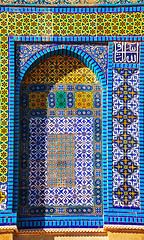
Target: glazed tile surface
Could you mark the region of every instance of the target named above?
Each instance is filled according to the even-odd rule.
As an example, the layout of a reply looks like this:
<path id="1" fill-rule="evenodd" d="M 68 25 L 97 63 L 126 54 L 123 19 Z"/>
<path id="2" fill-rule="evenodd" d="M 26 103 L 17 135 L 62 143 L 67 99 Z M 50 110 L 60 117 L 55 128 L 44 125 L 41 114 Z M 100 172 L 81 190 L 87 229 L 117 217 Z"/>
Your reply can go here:
<path id="1" fill-rule="evenodd" d="M 0 90 L 1 94 L 0 111 L 0 226 L 17 226 L 22 229 L 71 227 L 102 228 L 105 224 L 136 225 L 144 225 L 143 211 L 144 207 L 144 190 L 143 165 L 144 141 L 143 134 L 144 130 L 143 121 L 144 117 L 143 108 L 144 91 L 143 76 L 144 46 L 143 42 L 144 28 L 144 18 L 143 1 L 129 0 L 81 1 L 62 1 L 48 2 L 43 1 L 31 2 L 21 1 L 9 2 L 1 7 L 0 16 L 0 59 L 1 79 Z M 70 119 L 93 119 L 93 135 L 85 129 L 82 136 L 75 132 L 75 124 L 70 126 Z M 66 119 L 67 123 L 55 131 L 55 123 L 50 126 L 51 134 L 45 131 L 45 122 L 49 120 Z M 40 131 L 30 133 L 29 129 L 33 129 L 32 120 L 34 128 Z M 36 119 L 41 123 L 39 127 L 34 126 Z M 57 148 L 57 153 L 54 157 L 52 148 Z M 91 188 L 87 194 L 88 188 L 84 189 L 85 183 Z M 18 186 L 18 172 L 20 168 L 20 178 Z M 40 7 L 41 4 L 49 4 L 44 7 Z M 56 169 L 56 174 L 53 174 L 53 169 Z M 65 4 L 60 8 L 58 4 Z M 79 193 L 77 186 L 81 186 Z M 19 7 L 17 3 L 24 4 Z M 63 129 L 64 133 L 59 131 Z"/>
<path id="2" fill-rule="evenodd" d="M 101 88 L 94 75 L 89 69 L 78 60 L 71 57 L 61 56 L 57 56 L 44 61 L 40 64 L 26 76 L 21 86 L 21 147 L 21 157 L 20 184 L 21 192 L 19 204 L 21 216 L 36 215 L 34 214 L 44 212 L 48 214 L 69 215 L 79 212 L 83 215 L 91 214 L 96 215 L 102 213 L 102 180 L 101 156 L 102 150 L 102 118 Z M 39 75 L 40 70 L 43 74 Z M 28 135 L 24 134 L 29 131 Z"/>
<path id="3" fill-rule="evenodd" d="M 139 207 L 140 204 L 139 199 L 139 71 L 135 69 L 115 69 L 113 72 L 113 135 L 113 180 L 114 202 L 114 206 L 121 207 L 125 206 L 130 207 Z"/>

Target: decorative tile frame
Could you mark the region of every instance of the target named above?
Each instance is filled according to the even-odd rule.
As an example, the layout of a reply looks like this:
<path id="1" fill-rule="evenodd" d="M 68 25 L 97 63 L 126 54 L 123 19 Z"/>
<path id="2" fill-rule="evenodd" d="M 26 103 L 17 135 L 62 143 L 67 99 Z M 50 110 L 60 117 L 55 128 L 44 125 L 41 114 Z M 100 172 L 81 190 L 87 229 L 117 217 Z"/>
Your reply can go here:
<path id="1" fill-rule="evenodd" d="M 50 47 L 50 48 L 40 51 L 38 54 L 36 53 L 27 61 L 22 69 L 21 68 L 20 76 L 17 80 L 15 88 L 15 98 L 16 98 L 15 105 L 15 112 L 17 112 L 17 115 L 15 117 L 15 136 L 18 136 L 19 128 L 19 113 L 18 115 L 19 107 L 19 94 L 20 84 L 22 80 L 26 73 L 40 62 L 48 57 L 55 55 L 61 55 L 61 54 L 65 55 L 72 56 L 80 60 L 94 72 L 99 80 L 103 91 L 103 114 L 105 117 L 107 113 L 106 104 L 107 99 L 106 96 L 106 83 L 105 78 L 101 70 L 96 62 L 92 59 L 90 55 L 81 50 L 79 50 L 73 47 L 74 46 L 59 45 L 59 46 Z M 97 217 L 93 217 L 93 221 L 89 221 L 90 217 L 65 217 L 65 219 L 80 219 L 76 222 L 73 221 L 71 222 L 67 220 L 65 222 L 62 217 L 58 219 L 60 219 L 64 221 L 65 226 L 77 227 L 78 226 L 83 226 L 85 220 L 86 227 L 91 227 L 93 226 L 98 227 L 102 227 L 103 225 L 103 220 L 101 216 Z M 57 226 L 61 226 L 61 221 L 56 220 L 57 218 L 53 217 L 54 220 L 50 221 L 51 217 L 46 217 L 45 215 L 44 220 L 42 216 L 40 221 L 41 227 L 46 226 L 44 227 L 49 227 L 51 223 L 51 227 Z M 14 202 L 14 210 L 17 211 L 17 201 L 18 181 L 18 177 L 17 174 L 14 178 L 16 183 L 14 186 L 15 191 Z M 27 228 L 27 224 L 29 221 L 28 228 L 30 223 L 34 228 L 34 218 L 30 219 L 25 222 L 25 218 L 21 219 L 20 218 L 19 227 L 26 228 Z M 106 143 L 107 133 L 106 135 L 107 128 L 107 124 L 106 119 L 103 124 L 103 148 L 106 149 Z M 11 92 L 13 92 L 14 91 L 13 86 L 14 88 L 14 73 L 12 72 L 10 76 L 13 81 L 12 83 L 12 80 L 10 84 Z M 14 48 L 14 41 L 18 41 L 18 38 L 14 37 L 15 38 L 10 37 L 11 47 L 12 48 Z M 15 143 L 14 145 L 14 141 L 12 146 L 16 145 L 15 146 L 15 150 L 17 154 L 18 150 L 18 137 L 15 138 L 15 139 Z M 105 161 L 106 164 L 107 155 L 107 152 L 105 150 L 105 154 L 103 154 L 103 166 Z M 15 154 L 15 163 L 17 167 L 18 165 L 18 155 L 16 156 Z M 12 62 L 10 60 L 10 66 L 13 66 Z M 29 41 L 29 38 L 27 38 L 27 41 Z M 45 41 L 45 38 L 41 40 Z M 13 109 L 9 110 L 13 112 Z M 14 101 L 13 94 L 12 96 L 12 97 Z M 12 117 L 13 115 L 15 113 L 12 113 Z M 46 219 L 49 220 L 49 221 L 46 221 Z M 55 226 L 55 221 L 56 221 L 56 225 Z M 37 224 L 35 227 L 38 227 Z M 13 41 L 13 46 L 12 44 Z"/>
<path id="2" fill-rule="evenodd" d="M 9 160 L 8 167 L 9 165 L 8 186 L 8 206 L 7 210 L 1 212 L 1 225 L 17 225 L 16 210 L 17 201 L 15 202 L 13 207 L 13 183 L 16 187 L 17 180 L 18 168 L 17 162 L 14 163 L 13 157 L 14 155 L 12 144 L 14 140 L 14 68 L 14 45 L 15 41 L 34 41 L 39 42 L 43 41 L 60 42 L 74 41 L 79 42 L 86 41 L 90 42 L 103 41 L 109 41 L 108 70 L 108 97 L 107 94 L 106 85 L 103 96 L 105 100 L 104 108 L 107 109 L 106 102 L 108 98 L 108 166 L 107 164 L 107 146 L 103 144 L 103 151 L 105 154 L 103 165 L 103 173 L 104 177 L 103 181 L 103 185 L 108 187 L 104 187 L 103 193 L 104 209 L 104 224 L 138 224 L 140 225 L 144 223 L 143 212 L 144 205 L 143 196 L 144 198 L 143 190 L 143 156 L 144 152 L 143 145 L 143 110 L 144 90 L 142 77 L 144 72 L 143 68 L 144 50 L 143 42 L 140 46 L 140 80 L 140 180 L 141 202 L 141 209 L 134 212 L 138 214 L 134 216 L 133 209 L 128 212 L 125 209 L 115 210 L 112 203 L 112 191 L 111 187 L 112 179 L 112 151 L 111 147 L 112 143 L 112 128 L 111 121 L 112 101 L 111 97 L 112 85 L 111 78 L 112 80 L 112 70 L 113 66 L 112 62 L 113 48 L 113 41 L 143 41 L 143 32 L 142 28 L 144 23 L 141 21 L 139 36 L 134 34 L 133 32 L 127 36 L 121 36 L 119 31 L 115 37 L 111 31 L 110 35 L 98 35 L 100 34 L 97 30 L 93 36 L 88 32 L 84 32 L 84 35 L 76 36 L 75 33 L 72 33 L 73 36 L 62 36 L 62 32 L 58 34 L 61 36 L 53 36 L 54 32 L 50 23 L 50 37 L 25 36 L 28 32 L 23 32 L 24 36 L 18 36 L 13 37 L 8 35 L 17 35 L 17 28 L 12 32 L 9 26 L 1 27 L 1 40 L 4 40 L 1 44 L 5 43 L 9 48 L 10 49 L 5 51 L 10 55 L 2 55 L 2 61 L 4 58 L 7 62 L 9 56 L 9 74 L 6 69 L 5 74 L 10 78 L 10 84 L 8 88 L 9 92 L 9 102 L 9 116 L 11 119 L 9 127 L 10 136 L 9 139 Z M 70 12 L 74 14 L 77 13 L 83 13 L 88 15 L 94 12 L 106 15 L 106 12 L 113 13 L 122 12 L 124 11 L 133 13 L 142 11 L 141 20 L 143 19 L 143 7 L 131 7 L 126 9 L 122 8 L 82 8 L 84 9 L 79 8 L 71 10 L 70 8 L 59 10 L 63 13 L 67 14 Z M 54 227 L 59 226 L 70 227 L 76 227 L 77 225 L 76 218 L 70 221 L 57 219 L 59 221 L 51 223 L 46 216 L 41 222 L 40 219 L 32 219 L 34 220 L 38 220 L 33 227 Z M 19 10 L 18 8 L 9 8 L 1 7 L 1 12 L 5 11 L 9 12 L 15 16 L 15 12 L 21 12 L 21 14 L 28 13 L 48 13 L 53 12 L 53 14 L 58 12 L 58 8 L 52 9 L 40 9 L 36 8 L 30 9 L 27 8 Z M 102 218 L 98 220 L 93 218 L 93 220 L 89 219 L 88 224 L 82 220 L 80 227 L 90 227 L 103 226 Z M 28 227 L 32 226 L 28 219 L 24 219 L 25 222 L 23 227 Z M 36 32 L 36 35 L 47 35 L 44 30 Z M 18 120 L 15 120 L 15 126 L 18 127 Z M 107 136 L 106 134 L 102 140 L 106 140 Z M 18 142 L 15 142 L 15 147 L 18 147 Z M 17 188 L 14 188 L 15 194 L 17 194 Z M 13 167 L 15 170 L 15 174 L 13 177 Z M 36 59 L 40 57 L 39 53 L 36 58 Z M 118 65 L 115 64 L 115 68 L 120 66 Z M 126 65 L 121 65 L 122 67 L 126 67 Z M 8 17 L 7 13 L 5 17 Z M 3 52 L 2 48 L 1 54 Z M 97 27 L 96 23 L 95 27 Z"/>
<path id="3" fill-rule="evenodd" d="M 144 100 L 144 86 L 143 82 L 144 66 L 144 44 L 142 43 L 140 43 L 140 74 L 139 91 L 139 110 L 140 108 L 139 115 L 139 120 L 140 118 L 139 125 L 139 146 L 140 164 L 140 194 L 141 210 L 143 213 L 144 208 L 143 204 L 144 200 L 144 181 L 143 174 L 144 168 L 143 170 L 144 158 L 144 122 L 143 124 L 144 114 L 143 108 Z"/>
<path id="4" fill-rule="evenodd" d="M 142 216 L 143 210 L 143 178 L 141 175 L 143 171 L 143 156 L 144 152 L 143 141 L 144 141 L 143 134 L 144 129 L 143 120 L 143 105 L 142 107 L 144 100 L 144 90 L 142 77 L 143 71 L 143 45 L 144 44 L 140 43 L 140 63 L 138 64 L 134 64 L 133 68 L 137 68 L 140 69 L 139 80 L 139 89 L 140 87 L 139 96 L 139 106 L 140 104 L 139 111 L 139 141 L 140 147 L 139 145 L 140 163 L 140 209 L 132 210 L 133 209 L 122 208 L 118 210 L 119 209 L 116 210 L 113 206 L 113 196 L 109 194 L 108 203 L 109 207 L 108 216 L 105 216 L 105 225 L 114 224 L 118 223 L 116 224 L 127 225 L 133 224 L 138 225 L 142 225 L 144 224 L 144 220 Z M 114 42 L 109 43 L 109 47 L 108 66 L 108 70 L 109 68 L 108 74 L 108 89 L 110 89 L 110 91 L 108 90 L 109 97 L 108 97 L 111 102 L 112 100 L 112 71 L 115 67 L 120 68 L 132 68 L 132 64 L 122 64 L 124 63 L 118 64 L 120 63 L 113 64 L 113 54 Z M 112 132 L 112 105 L 108 106 L 109 110 L 108 109 L 108 114 L 109 132 L 111 128 L 111 134 L 108 134 L 109 140 L 108 140 L 110 144 L 110 148 L 108 152 L 108 161 L 110 165 L 111 170 L 112 168 L 112 150 L 111 148 L 112 144 L 112 140 L 111 136 Z M 109 189 L 111 193 L 112 191 L 112 175 L 110 180 L 109 178 L 108 190 Z M 136 215 L 135 217 L 133 212 L 137 212 L 137 217 Z M 112 174 L 111 172 L 108 174 Z"/>
<path id="5" fill-rule="evenodd" d="M 137 69 L 137 71 L 140 67 L 139 60 L 138 63 L 131 64 L 125 63 L 117 63 L 113 64 L 113 69 L 111 70 L 114 70 L 115 68 L 119 69 L 117 68 L 122 68 L 126 70 L 129 69 Z M 127 209 L 130 207 L 123 207 L 125 208 L 119 207 L 122 209 L 119 211 L 124 212 L 129 211 L 125 209 Z M 136 209 L 137 212 L 141 212 L 141 209 L 138 207 L 135 208 L 131 207 L 131 209 L 135 209 Z M 112 59 L 114 59 L 114 50 L 112 53 Z M 141 111 L 140 109 L 139 111 L 139 116 L 140 116 L 142 112 Z M 113 41 L 113 50 L 114 48 L 114 44 L 115 44 Z M 140 131 L 142 130 L 139 130 L 139 134 L 140 136 Z M 141 164 L 140 162 L 142 161 L 139 161 L 140 166 Z M 118 208 L 116 207 L 112 206 L 115 208 Z M 134 211 L 136 210 L 134 210 L 132 210 Z M 140 103 L 140 100 L 139 101 Z M 140 153 L 140 150 L 139 151 Z"/>

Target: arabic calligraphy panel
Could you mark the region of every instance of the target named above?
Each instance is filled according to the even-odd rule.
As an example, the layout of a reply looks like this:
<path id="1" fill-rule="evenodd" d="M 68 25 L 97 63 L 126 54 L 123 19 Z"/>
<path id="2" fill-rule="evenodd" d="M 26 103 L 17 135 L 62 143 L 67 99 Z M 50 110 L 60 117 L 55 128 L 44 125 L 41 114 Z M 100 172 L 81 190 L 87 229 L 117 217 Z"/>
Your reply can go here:
<path id="1" fill-rule="evenodd" d="M 125 42 L 115 42 L 114 45 L 114 62 L 117 63 L 129 63 L 127 64 L 131 63 L 131 64 L 135 63 L 139 63 L 139 43 Z"/>

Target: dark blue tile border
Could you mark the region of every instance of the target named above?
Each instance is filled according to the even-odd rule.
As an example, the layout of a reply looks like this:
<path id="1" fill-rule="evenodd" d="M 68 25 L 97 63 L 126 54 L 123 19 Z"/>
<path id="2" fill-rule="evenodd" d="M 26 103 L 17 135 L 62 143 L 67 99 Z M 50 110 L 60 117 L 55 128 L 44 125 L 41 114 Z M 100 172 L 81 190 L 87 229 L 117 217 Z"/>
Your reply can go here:
<path id="1" fill-rule="evenodd" d="M 144 7 L 143 6 L 144 4 L 140 4 L 140 2 L 138 7 L 138 4 L 128 4 L 130 5 L 124 4 L 111 4 L 92 6 L 87 5 L 81 6 L 76 5 L 72 6 L 68 5 L 67 6 L 63 5 L 51 6 L 53 5 L 46 5 L 48 4 L 41 6 L 39 5 L 35 6 L 35 4 L 17 5 L 6 4 L 6 7 L 5 5 L 0 7 L 0 12 L 6 11 L 9 12 L 19 12 L 24 13 L 28 12 L 35 13 L 50 13 L 48 12 L 55 13 L 99 13 L 109 13 L 136 12 L 140 12 L 144 11 Z"/>

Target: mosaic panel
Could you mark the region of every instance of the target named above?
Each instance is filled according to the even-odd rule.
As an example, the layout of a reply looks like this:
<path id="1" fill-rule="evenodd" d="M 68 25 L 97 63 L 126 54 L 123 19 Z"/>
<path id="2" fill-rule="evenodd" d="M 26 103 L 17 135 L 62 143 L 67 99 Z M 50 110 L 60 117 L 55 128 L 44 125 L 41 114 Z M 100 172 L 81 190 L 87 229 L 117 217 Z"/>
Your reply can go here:
<path id="1" fill-rule="evenodd" d="M 2 121 L 1 134 L 1 145 L 2 147 L 0 151 L 0 155 L 2 162 L 1 161 L 2 168 L 6 161 L 7 165 L 7 152 L 8 146 L 7 148 L 8 133 L 7 129 L 8 123 L 8 67 L 8 58 L 9 54 L 8 49 L 8 35 L 14 35 L 14 34 L 27 36 L 31 35 L 37 35 L 41 36 L 46 34 L 47 27 L 45 31 L 45 27 L 48 23 L 50 27 L 48 30 L 51 35 L 52 29 L 52 20 L 49 21 L 49 23 L 45 22 L 47 24 L 39 24 L 41 20 L 43 23 L 43 15 L 36 13 L 38 15 L 37 20 L 32 23 L 24 24 L 23 19 L 17 22 L 19 26 L 16 27 L 17 23 L 13 18 L 17 19 L 25 14 L 30 15 L 26 13 L 22 14 L 25 9 L 19 13 L 15 13 L 14 9 L 14 14 L 0 13 L 0 21 L 1 43 L 1 71 L 2 69 L 1 78 L 1 94 L 2 98 L 1 107 L 1 117 Z M 137 10 L 133 8 L 135 10 L 130 13 L 125 13 L 127 19 L 123 21 L 119 20 L 121 22 L 119 30 L 117 32 L 117 24 L 112 24 L 113 21 L 118 21 L 119 15 L 117 19 L 113 18 L 114 13 L 111 13 L 111 20 L 107 21 L 102 25 L 107 28 L 107 32 L 105 28 L 104 30 L 103 38 L 99 37 L 100 41 L 103 39 L 108 39 L 112 40 L 112 38 L 104 37 L 106 36 L 117 35 L 127 33 L 123 35 L 136 35 L 137 36 L 143 34 L 143 13 L 136 12 Z M 2 194 L 6 195 L 6 191 L 7 185 L 5 184 L 7 180 L 7 174 L 6 170 L 4 175 L 2 169 L 1 181 L 2 181 L 1 188 Z M 90 110 L 84 111 L 79 109 L 77 113 L 81 115 L 86 113 L 91 115 L 92 111 Z M 4 210 L 6 206 L 3 201 L 7 201 L 5 197 L 1 197 L 2 201 L 1 209 Z M 73 99 L 71 95 L 66 98 L 69 99 L 70 97 L 69 106 L 73 106 Z M 41 114 L 43 116 L 45 115 L 46 109 L 42 109 Z M 87 25 L 89 24 L 84 24 L 84 30 L 86 33 Z M 59 110 L 59 114 L 66 115 L 63 111 Z M 72 111 L 69 108 L 69 114 L 73 114 L 73 108 Z M 110 25 L 111 21 L 111 35 L 109 35 Z M 54 112 L 52 108 L 51 114 L 54 115 L 57 110 Z M 118 11 L 120 11 L 125 8 L 118 8 Z M 36 109 L 34 109 L 33 114 L 36 114 Z M 107 19 L 107 13 L 103 13 Z M 101 33 L 101 27 L 97 30 Z M 81 32 L 81 29 L 78 29 L 77 33 Z M 22 41 L 26 40 L 25 36 Z M 62 25 L 66 24 L 64 21 Z M 40 28 L 36 28 L 40 25 Z M 95 30 L 95 24 L 94 26 L 94 32 Z M 70 25 L 70 31 L 72 32 Z M 134 39 L 132 37 L 130 41 Z M 36 17 L 35 14 L 34 12 L 34 17 Z M 122 30 L 122 25 L 124 26 Z M 96 34 L 92 36 L 97 36 Z M 128 40 L 128 36 L 126 37 Z M 65 28 L 64 33 L 65 35 Z M 35 24 L 38 23 L 38 25 Z M 60 27 L 63 28 L 63 26 Z"/>
<path id="2" fill-rule="evenodd" d="M 75 173 L 74 150 L 74 145 L 75 143 L 73 134 L 68 134 L 64 133 L 66 134 L 49 135 L 48 138 L 47 143 L 48 153 L 47 151 L 48 156 L 47 158 L 49 163 L 47 167 L 48 169 L 48 177 L 47 184 L 48 182 L 48 187 L 71 187 L 75 185 L 75 177 L 74 179 Z"/>
<path id="3" fill-rule="evenodd" d="M 51 35 L 53 31 L 52 28 L 53 24 L 52 23 L 53 14 L 51 13 L 19 13 L 21 12 L 17 13 L 12 12 L 10 13 L 6 13 L 7 17 L 7 19 L 3 19 L 3 23 L 4 25 L 4 21 L 8 21 L 8 34 L 11 35 L 39 35 Z M 6 23 L 5 26 L 7 25 Z"/>
<path id="4" fill-rule="evenodd" d="M 143 14 L 142 12 L 138 12 L 128 13 L 123 12 L 121 13 L 109 13 L 105 14 L 101 13 L 97 15 L 97 35 L 136 35 L 143 34 L 142 26 L 143 26 L 142 20 L 143 18 Z"/>
<path id="5" fill-rule="evenodd" d="M 20 197 L 19 202 L 20 216 L 41 214 L 72 215 L 78 214 L 87 215 L 102 215 L 102 148 L 102 119 L 101 88 L 94 74 L 84 65 L 80 61 L 68 56 L 57 56 L 45 60 L 27 74 L 21 86 L 21 100 L 20 104 L 21 110 L 21 140 L 20 167 Z M 37 108 L 30 108 L 31 104 L 28 100 L 33 94 L 39 96 L 43 89 L 44 96 L 47 95 L 47 110 L 43 104 L 43 109 L 36 104 Z M 50 71 L 51 66 L 55 66 L 56 63 L 59 67 L 55 67 L 55 72 Z M 42 78 L 37 73 L 37 69 L 43 73 Z M 83 104 L 78 107 L 78 103 L 82 99 Z M 81 74 L 83 83 L 79 83 Z M 49 78 L 46 76 L 49 71 Z"/>
<path id="6" fill-rule="evenodd" d="M 0 187 L 0 210 L 2 210 L 6 209 L 7 199 L 7 184 L 1 184 Z"/>
<path id="7" fill-rule="evenodd" d="M 96 21 L 97 15 L 96 13 L 88 14 L 59 14 L 59 13 L 53 15 L 53 31 L 54 35 L 85 35 L 89 34 L 90 35 L 96 35 L 97 30 L 96 27 L 97 23 Z"/>
<path id="8" fill-rule="evenodd" d="M 83 118 L 73 117 L 69 118 L 64 117 L 60 118 L 42 118 L 30 119 L 30 129 L 29 152 L 29 159 L 33 159 L 33 170 L 29 166 L 30 171 L 30 175 L 29 177 L 30 181 L 29 198 L 28 196 L 30 206 L 64 206 L 62 205 L 73 206 L 88 206 L 93 205 L 94 196 L 93 195 L 93 157 L 93 118 Z M 45 135 L 36 134 L 40 131 L 37 128 L 37 122 L 41 122 L 42 128 L 46 125 Z M 53 168 L 46 167 L 42 169 L 34 167 L 41 158 L 45 164 Z M 70 178 L 69 171 L 72 171 L 74 179 Z M 47 175 L 49 175 L 49 170 L 52 177 L 47 179 Z M 38 183 L 34 180 L 38 178 Z M 74 135 L 73 140 L 72 139 L 71 135 Z M 56 160 L 56 165 L 54 168 L 55 162 Z M 48 187 L 48 181 L 50 186 Z"/>
<path id="9" fill-rule="evenodd" d="M 56 35 L 61 36 L 78 35 L 76 36 L 83 35 L 99 36 L 106 35 L 104 36 L 119 35 L 142 35 L 143 33 L 143 13 L 141 12 L 135 12 L 127 13 L 124 12 L 120 13 L 102 13 L 80 14 L 62 14 L 58 13 L 53 15 L 53 34 Z"/>
<path id="10" fill-rule="evenodd" d="M 72 187 L 74 184 L 74 143 L 75 143 L 73 134 L 60 134 L 40 135 L 43 133 L 36 135 L 31 133 L 30 140 L 30 147 L 29 163 L 30 175 L 29 186 L 41 186 L 41 182 L 48 187 Z M 34 119 L 32 118 L 30 121 L 30 126 L 36 127 L 39 124 L 41 124 L 48 120 L 44 118 L 40 118 Z M 35 141 L 40 144 L 35 149 Z M 39 152 L 39 151 L 46 153 L 42 157 Z M 41 158 L 47 159 L 47 162 L 44 162 Z M 37 177 L 41 174 L 41 178 Z M 55 119 L 49 119 L 56 121 Z"/>
<path id="11" fill-rule="evenodd" d="M 60 91 L 62 92 L 56 92 L 56 108 L 66 108 L 66 92 L 64 91 Z"/>
<path id="12" fill-rule="evenodd" d="M 93 93 L 91 92 L 75 92 L 75 108 L 82 108 L 86 109 L 93 108 Z"/>
<path id="13" fill-rule="evenodd" d="M 62 34 L 61 35 L 88 35 L 94 36 L 101 35 L 143 35 L 143 12 L 120 13 L 120 14 L 109 13 L 107 14 L 103 13 L 83 14 L 69 14 L 68 20 L 66 14 L 62 14 L 46 13 L 35 13 L 13 12 L 11 13 L 5 12 L 0 13 L 1 51 L 1 103 L 1 150 L 0 155 L 2 162 L 7 161 L 7 153 L 8 145 L 7 147 L 8 117 L 8 64 L 8 35 L 15 35 L 19 36 L 22 35 L 33 36 L 37 35 L 41 36 L 56 35 Z M 5 171 L 3 175 L 1 175 L 0 179 L 1 183 L 5 183 L 7 180 L 7 171 Z M 91 53 L 93 47 L 89 47 Z M 53 14 L 55 21 L 53 24 Z M 94 53 L 98 54 L 96 49 Z M 61 23 L 59 23 L 59 19 L 61 19 Z M 97 26 L 95 23 L 97 18 Z M 73 25 L 77 26 L 73 29 Z M 72 22 L 74 18 L 74 24 Z M 82 20 L 82 25 L 81 22 L 81 18 Z M 67 27 L 64 25 L 67 24 Z"/>
<path id="14" fill-rule="evenodd" d="M 32 109 L 46 109 L 47 107 L 47 94 L 44 92 L 36 92 L 38 93 L 33 92 L 29 94 L 29 108 Z"/>
<path id="15" fill-rule="evenodd" d="M 6 25 L 7 25 L 6 22 L 2 22 L 4 21 L 2 20 L 7 18 L 7 14 L 5 13 L 0 13 L 0 41 L 1 46 L 0 47 L 1 57 L 0 55 L 1 79 L 1 84 L 0 89 L 1 93 L 0 110 L 0 122 L 1 126 L 0 133 L 0 145 L 1 143 L 0 152 L 0 167 L 1 171 L 0 176 L 0 210 L 6 210 L 7 206 L 7 173 L 8 175 L 7 167 L 8 147 L 8 33 Z"/>
<path id="16" fill-rule="evenodd" d="M 137 208 L 140 206 L 139 197 L 139 71 L 135 69 L 115 69 L 113 72 L 113 189 L 114 195 L 113 202 L 115 207 L 131 207 Z"/>
<path id="17" fill-rule="evenodd" d="M 19 35 L 44 36 L 99 36 L 103 35 L 107 36 L 114 35 L 143 35 L 143 27 L 144 23 L 143 18 L 144 20 L 143 12 L 135 12 L 135 9 L 133 12 L 107 13 L 99 13 L 95 12 L 91 13 L 53 13 L 48 11 L 47 13 L 6 13 L 2 14 L 2 19 L 1 23 L 3 28 L 7 27 L 8 35 L 14 35 L 21 36 Z M 3 18 L 4 15 L 7 15 L 7 18 Z"/>

